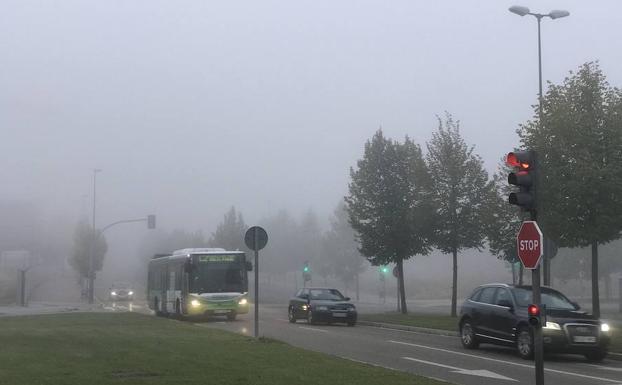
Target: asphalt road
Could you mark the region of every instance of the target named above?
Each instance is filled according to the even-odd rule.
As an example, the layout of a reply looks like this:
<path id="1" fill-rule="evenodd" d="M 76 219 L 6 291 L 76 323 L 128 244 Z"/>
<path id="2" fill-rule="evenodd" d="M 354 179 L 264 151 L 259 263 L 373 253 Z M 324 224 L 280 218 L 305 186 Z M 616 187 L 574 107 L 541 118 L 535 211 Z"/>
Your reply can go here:
<path id="1" fill-rule="evenodd" d="M 535 384 L 533 363 L 518 358 L 512 349 L 483 344 L 479 350 L 463 350 L 458 338 L 361 326 L 350 327 L 337 325 L 309 325 L 303 321 L 293 324 L 288 323 L 285 306 L 266 305 L 262 307 L 260 314 L 260 335 L 281 340 L 292 345 L 349 359 L 447 381 L 456 384 L 474 385 L 478 384 Z M 585 385 L 590 384 L 622 384 L 622 361 L 606 360 L 600 364 L 587 363 L 582 356 L 566 355 L 547 356 L 545 363 L 545 384 Z M 226 330 L 252 336 L 253 330 L 252 314 L 239 316 L 238 321 L 228 322 L 217 318 L 204 322 L 194 323 L 200 326 Z M 108 310 L 148 312 L 142 304 L 119 304 L 105 306 Z"/>

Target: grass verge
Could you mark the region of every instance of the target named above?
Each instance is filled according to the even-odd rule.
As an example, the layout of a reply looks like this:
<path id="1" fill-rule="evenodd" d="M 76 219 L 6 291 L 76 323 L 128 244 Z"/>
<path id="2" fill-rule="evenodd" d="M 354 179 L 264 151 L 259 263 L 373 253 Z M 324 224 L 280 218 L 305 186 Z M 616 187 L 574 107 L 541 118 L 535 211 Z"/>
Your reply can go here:
<path id="1" fill-rule="evenodd" d="M 76 313 L 65 314 L 0 318 L 0 384 L 22 385 L 43 384 L 208 384 L 341 384 L 396 384 L 441 385 L 441 382 L 396 371 L 375 367 L 293 347 L 271 339 L 254 339 L 235 334 L 176 321 L 131 313 Z"/>
<path id="2" fill-rule="evenodd" d="M 391 323 L 409 326 L 454 331 L 458 331 L 458 318 L 454 318 L 450 316 L 440 315 L 435 315 L 405 314 L 394 312 L 386 312 L 388 313 L 370 314 L 359 314 L 359 319 L 365 321 L 387 323 Z"/>

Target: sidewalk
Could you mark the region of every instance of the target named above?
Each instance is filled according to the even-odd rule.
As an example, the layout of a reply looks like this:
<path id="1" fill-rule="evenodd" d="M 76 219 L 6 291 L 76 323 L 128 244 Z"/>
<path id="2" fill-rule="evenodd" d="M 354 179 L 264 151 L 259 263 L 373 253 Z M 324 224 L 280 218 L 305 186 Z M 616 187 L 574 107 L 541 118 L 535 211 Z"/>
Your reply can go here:
<path id="1" fill-rule="evenodd" d="M 42 314 L 51 314 L 71 312 L 100 311 L 102 310 L 101 305 L 95 304 L 91 305 L 83 303 L 73 303 L 39 302 L 31 302 L 25 307 L 14 305 L 0 305 L 0 317 L 13 316 L 35 315 Z"/>

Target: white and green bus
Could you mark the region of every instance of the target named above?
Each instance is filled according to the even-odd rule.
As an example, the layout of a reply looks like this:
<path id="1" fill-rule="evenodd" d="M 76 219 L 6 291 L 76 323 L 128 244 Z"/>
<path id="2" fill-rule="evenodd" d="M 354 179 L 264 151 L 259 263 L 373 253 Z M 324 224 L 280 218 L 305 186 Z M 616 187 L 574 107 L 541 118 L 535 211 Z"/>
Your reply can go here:
<path id="1" fill-rule="evenodd" d="M 219 315 L 226 316 L 228 320 L 234 320 L 238 314 L 245 314 L 249 312 L 248 293 L 248 283 L 247 272 L 252 270 L 252 265 L 247 261 L 244 252 L 238 251 L 228 251 L 218 248 L 189 248 L 174 251 L 172 255 L 162 256 L 156 256 L 149 262 L 148 275 L 147 294 L 149 307 L 158 315 L 175 315 L 179 317 L 190 316 L 206 316 Z"/>

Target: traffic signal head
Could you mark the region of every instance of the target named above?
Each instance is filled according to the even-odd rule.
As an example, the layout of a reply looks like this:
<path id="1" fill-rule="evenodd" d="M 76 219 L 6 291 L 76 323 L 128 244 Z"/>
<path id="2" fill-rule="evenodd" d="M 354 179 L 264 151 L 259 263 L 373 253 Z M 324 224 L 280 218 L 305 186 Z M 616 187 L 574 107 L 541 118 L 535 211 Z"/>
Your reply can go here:
<path id="1" fill-rule="evenodd" d="M 308 266 L 304 266 L 303 268 L 303 272 L 309 272 L 309 267 Z"/>
<path id="2" fill-rule="evenodd" d="M 381 267 L 381 271 L 384 275 L 385 274 L 388 272 L 388 267 L 384 266 Z"/>
<path id="3" fill-rule="evenodd" d="M 156 227 L 156 216 L 154 215 L 148 215 L 147 220 L 148 229 L 155 229 Z"/>
<path id="4" fill-rule="evenodd" d="M 535 174 L 536 170 L 536 157 L 534 151 L 518 151 L 508 153 L 506 159 L 506 163 L 517 170 L 508 174 L 508 183 L 519 187 L 519 191 L 510 193 L 508 197 L 508 203 L 520 206 L 524 210 L 529 211 L 534 210 L 536 205 L 535 192 L 536 178 Z"/>
<path id="5" fill-rule="evenodd" d="M 539 306 L 534 304 L 530 304 L 527 309 L 528 313 L 528 321 L 531 326 L 536 327 L 541 327 L 541 313 L 540 308 Z"/>

